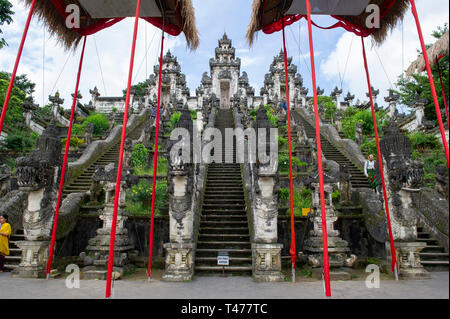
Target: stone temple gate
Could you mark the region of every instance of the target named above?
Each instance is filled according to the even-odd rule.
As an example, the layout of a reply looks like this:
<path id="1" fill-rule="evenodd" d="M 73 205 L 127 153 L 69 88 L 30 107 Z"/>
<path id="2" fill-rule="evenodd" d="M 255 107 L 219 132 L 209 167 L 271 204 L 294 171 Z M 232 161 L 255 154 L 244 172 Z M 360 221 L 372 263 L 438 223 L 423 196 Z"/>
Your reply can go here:
<path id="1" fill-rule="evenodd" d="M 165 159 L 167 169 L 157 176 L 168 187 L 157 196 L 166 197 L 158 208 L 162 216 L 157 218 L 154 246 L 155 258 L 163 262 L 165 268 L 163 280 L 174 281 L 191 280 L 195 274 L 228 272 L 250 274 L 257 281 L 281 281 L 286 275 L 282 267 L 288 265 L 291 233 L 287 200 L 289 180 L 286 170 L 287 145 L 286 116 L 282 106 L 289 85 L 292 121 L 293 155 L 296 159 L 293 182 L 296 194 L 307 204 L 299 204 L 306 212 L 296 212 L 294 227 L 297 265 L 311 269 L 312 274 L 319 274 L 323 264 L 322 234 L 319 198 L 312 100 L 295 65 L 288 59 L 288 83 L 285 83 L 283 53 L 276 55 L 268 69 L 259 97 L 255 93 L 228 36 L 224 33 L 210 61 L 210 71 L 203 73 L 200 85 L 192 97 L 176 57 L 169 51 L 163 58 L 161 130 L 158 137 L 161 148 L 159 155 Z M 363 173 L 365 158 L 357 142 L 342 138 L 338 131 L 343 111 L 352 104 L 353 96 L 348 92 L 345 102 L 340 102 L 340 92 L 337 87 L 330 95 L 339 107 L 334 123 L 328 123 L 321 109 L 321 127 L 325 168 L 326 209 L 332 276 L 349 280 L 353 268 L 374 257 L 386 262 L 390 257 L 385 245 L 387 240 L 383 206 L 378 195 L 370 189 Z M 104 278 L 111 216 L 120 126 L 115 126 L 114 117 L 110 116 L 110 126 L 104 136 L 92 139 L 93 127 L 86 131 L 87 144 L 71 153 L 61 207 L 55 258 L 67 257 L 80 264 L 87 278 Z M 423 266 L 448 266 L 448 178 L 442 170 L 436 177 L 436 190 L 423 188 L 423 164 L 413 161 L 408 138 L 398 128 L 398 123 L 393 118 L 382 143 L 384 161 L 393 211 L 393 223 L 401 277 L 424 278 L 429 275 Z M 41 277 L 45 266 L 57 192 L 58 162 L 52 154 L 61 152 L 57 129 L 50 124 L 39 138 L 38 148 L 32 154 L 17 159 L 17 176 L 6 172 L 2 176 L 2 201 L 0 211 L 9 213 L 15 232 L 12 242 L 14 254 L 6 260 L 17 277 Z M 135 266 L 144 266 L 148 255 L 148 216 L 133 216 L 127 203 L 132 188 L 149 177 L 139 173 L 133 165 L 132 153 L 137 144 L 142 144 L 149 150 L 148 167 L 153 163 L 153 145 L 155 138 L 155 119 L 152 115 L 157 101 L 157 73 L 160 66 L 155 66 L 144 95 L 132 97 L 132 110 L 129 119 L 119 211 L 118 238 L 114 269 L 118 276 Z M 254 146 L 249 135 L 237 136 L 232 146 L 225 143 L 225 129 L 277 131 L 279 136 L 257 145 L 267 150 L 278 145 L 277 159 L 273 161 L 250 161 L 247 152 L 241 155 L 238 146 L 242 142 L 245 152 Z M 113 108 L 123 112 L 124 99 L 116 97 L 101 97 L 98 88 L 91 90 L 92 100 L 85 108 L 111 115 Z M 208 150 L 205 161 L 194 161 L 195 155 L 184 156 L 182 151 L 172 152 L 175 147 L 193 149 L 195 136 L 201 136 L 202 150 Z M 178 128 L 190 131 L 191 138 L 184 136 L 171 136 Z M 220 146 L 210 148 L 221 139 L 214 132 L 222 133 Z M 55 161 L 51 168 L 46 161 L 47 157 Z M 226 263 L 218 266 L 218 256 Z M 386 99 L 391 108 L 395 100 Z"/>

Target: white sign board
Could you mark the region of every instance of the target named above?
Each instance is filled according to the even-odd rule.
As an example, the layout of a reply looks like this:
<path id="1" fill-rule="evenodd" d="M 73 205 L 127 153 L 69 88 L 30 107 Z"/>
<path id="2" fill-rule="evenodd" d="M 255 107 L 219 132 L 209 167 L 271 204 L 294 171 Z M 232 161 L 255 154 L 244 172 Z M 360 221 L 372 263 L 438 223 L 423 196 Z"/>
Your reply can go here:
<path id="1" fill-rule="evenodd" d="M 218 257 L 217 255 L 217 265 L 220 266 L 229 266 L 230 264 L 230 256 L 227 255 L 229 254 L 220 253 Z"/>

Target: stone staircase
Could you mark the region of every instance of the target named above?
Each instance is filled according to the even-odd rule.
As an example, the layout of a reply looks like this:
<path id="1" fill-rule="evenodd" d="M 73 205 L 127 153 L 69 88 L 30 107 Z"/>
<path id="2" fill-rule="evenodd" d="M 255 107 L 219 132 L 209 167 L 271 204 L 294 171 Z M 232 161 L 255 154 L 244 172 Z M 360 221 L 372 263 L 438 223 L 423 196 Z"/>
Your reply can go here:
<path id="1" fill-rule="evenodd" d="M 9 256 L 6 256 L 4 265 L 5 271 L 11 271 L 18 267 L 20 263 L 22 254 L 22 250 L 16 245 L 16 242 L 25 240 L 23 230 L 18 230 L 14 233 L 16 234 L 11 235 L 9 242 L 9 246 L 10 254 Z"/>
<path id="2" fill-rule="evenodd" d="M 63 190 L 63 199 L 67 197 L 70 193 L 83 192 L 87 192 L 90 188 L 92 180 L 92 176 L 98 167 L 107 165 L 114 162 L 118 161 L 118 155 L 120 151 L 120 141 L 115 144 L 107 151 L 88 167 L 84 171 L 81 175 L 80 175 L 70 184 L 65 186 Z M 134 140 L 139 138 L 141 133 L 144 128 L 147 121 L 145 121 L 137 127 L 131 132 L 127 133 L 127 137 L 131 138 Z"/>
<path id="3" fill-rule="evenodd" d="M 195 270 L 197 274 L 212 273 L 219 274 L 223 272 L 235 274 L 251 275 L 252 267 L 251 247 L 243 185 L 242 181 L 240 164 L 236 164 L 236 147 L 226 149 L 225 145 L 222 153 L 223 163 L 215 163 L 209 164 L 199 232 L 196 254 Z M 230 128 L 235 127 L 231 110 L 219 110 L 216 119 L 216 128 L 220 129 L 224 140 L 224 132 L 226 127 Z M 220 252 L 227 252 L 229 256 L 229 266 L 217 266 L 217 257 Z M 225 163 L 225 154 L 229 154 L 233 152 L 233 163 Z"/>
<path id="4" fill-rule="evenodd" d="M 344 164 L 348 166 L 349 171 L 352 176 L 351 183 L 352 181 L 352 187 L 357 188 L 369 188 L 368 181 L 363 172 L 354 164 L 341 152 L 333 145 L 327 140 L 328 139 L 321 134 L 321 142 L 322 150 L 323 154 L 327 160 L 331 160 L 336 162 L 340 165 Z M 293 115 L 297 123 L 301 123 L 303 126 L 308 137 L 309 138 L 315 138 L 316 136 L 315 128 L 308 123 L 298 112 L 293 112 Z"/>
<path id="5" fill-rule="evenodd" d="M 424 242 L 428 245 L 418 254 L 420 255 L 421 263 L 427 271 L 449 271 L 449 254 L 446 252 L 444 247 L 440 246 L 437 240 L 424 230 L 424 228 L 420 226 L 417 227 L 418 235 L 418 242 Z"/>

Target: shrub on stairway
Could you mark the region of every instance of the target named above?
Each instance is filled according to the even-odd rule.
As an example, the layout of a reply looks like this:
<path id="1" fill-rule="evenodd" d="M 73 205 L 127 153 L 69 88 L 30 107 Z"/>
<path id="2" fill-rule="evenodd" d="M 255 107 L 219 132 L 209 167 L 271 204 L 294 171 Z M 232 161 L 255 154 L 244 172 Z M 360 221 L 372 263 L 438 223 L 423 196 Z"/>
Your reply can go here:
<path id="1" fill-rule="evenodd" d="M 103 135 L 104 132 L 108 130 L 109 126 L 109 120 L 104 114 L 100 113 L 93 113 L 88 117 L 78 123 L 74 123 L 72 129 L 72 135 L 79 137 L 84 136 L 87 127 L 89 123 L 93 123 L 94 127 L 93 135 L 98 137 Z"/>
<path id="2" fill-rule="evenodd" d="M 294 216 L 302 216 L 302 208 L 311 208 L 312 204 L 312 191 L 306 188 L 301 188 L 300 190 L 294 187 L 293 193 L 294 205 Z M 290 215 L 290 188 L 280 188 L 280 194 L 279 207 L 288 207 L 286 214 Z"/>
<path id="3" fill-rule="evenodd" d="M 181 114 L 180 112 L 176 112 L 174 113 L 173 113 L 169 121 L 168 128 L 169 126 L 169 131 L 172 131 L 175 125 L 176 124 L 177 124 L 181 116 Z"/>
<path id="4" fill-rule="evenodd" d="M 84 139 L 78 138 L 73 136 L 72 138 L 71 136 L 69 147 L 72 148 L 77 148 L 82 145 L 84 144 Z M 67 138 L 63 138 L 65 139 L 62 139 L 63 149 L 65 148 L 65 143 L 66 145 Z"/>
<path id="5" fill-rule="evenodd" d="M 279 172 L 282 173 L 288 173 L 289 171 L 289 156 L 287 155 L 279 155 L 278 162 L 279 168 Z M 308 164 L 299 160 L 297 157 L 293 156 L 292 159 L 292 167 L 294 172 L 299 170 L 302 166 L 307 166 Z"/>
<path id="6" fill-rule="evenodd" d="M 33 149 L 36 140 L 39 136 L 36 132 L 31 132 L 28 130 L 24 130 L 22 131 L 18 130 L 12 133 L 11 133 L 3 140 L 0 147 L 8 150 L 19 151 L 28 151 Z"/>
<path id="7" fill-rule="evenodd" d="M 333 98 L 329 96 L 318 96 L 318 104 L 323 107 L 325 115 L 325 119 L 329 120 L 333 120 L 337 112 L 337 107 L 335 103 L 333 102 Z"/>
<path id="8" fill-rule="evenodd" d="M 139 143 L 134 146 L 132 153 L 132 164 L 134 169 L 144 169 L 147 165 L 148 161 L 149 151 L 143 144 Z"/>
<path id="9" fill-rule="evenodd" d="M 148 180 L 141 180 L 139 183 L 127 191 L 126 209 L 130 211 L 130 214 L 135 215 L 144 215 L 148 212 L 151 207 L 152 199 L 152 182 Z M 167 181 L 157 181 L 155 188 L 155 214 L 161 216 L 160 209 L 166 206 L 168 202 L 167 187 Z"/>
<path id="10" fill-rule="evenodd" d="M 101 136 L 104 132 L 108 130 L 109 124 L 108 118 L 103 114 L 101 113 L 97 113 L 89 116 L 83 124 L 86 123 L 86 128 L 89 123 L 93 123 L 94 124 L 94 128 L 93 135 L 96 136 Z"/>

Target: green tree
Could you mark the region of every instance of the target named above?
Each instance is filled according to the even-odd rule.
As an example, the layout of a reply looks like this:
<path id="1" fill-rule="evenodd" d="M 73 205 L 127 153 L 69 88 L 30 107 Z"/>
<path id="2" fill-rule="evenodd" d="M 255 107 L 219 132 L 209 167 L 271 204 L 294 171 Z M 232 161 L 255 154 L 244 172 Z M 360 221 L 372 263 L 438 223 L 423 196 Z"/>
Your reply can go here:
<path id="1" fill-rule="evenodd" d="M 422 98 L 428 100 L 428 104 L 425 107 L 425 116 L 427 120 L 437 120 L 435 109 L 428 77 L 426 73 L 414 73 L 411 78 L 406 78 L 402 76 L 398 77 L 397 86 L 399 89 L 398 94 L 400 94 L 400 104 L 409 105 L 416 99 L 416 93 Z M 449 100 L 449 89 L 448 91 L 449 83 L 449 64 L 448 55 L 439 60 L 439 62 L 443 80 L 444 88 L 447 88 L 446 93 L 447 100 Z M 435 62 L 431 67 L 436 88 L 440 107 L 444 109 L 444 99 L 441 92 L 441 86 L 439 78 L 439 74 L 437 65 Z M 437 27 L 437 30 L 433 31 L 432 35 L 437 39 L 441 38 L 444 33 L 448 31 L 448 25 L 446 22 L 443 27 Z M 417 51 L 421 56 L 421 51 Z M 429 48 L 431 45 L 427 45 Z"/>
<path id="2" fill-rule="evenodd" d="M 22 122 L 23 118 L 23 109 L 22 105 L 25 100 L 27 93 L 20 88 L 24 88 L 24 86 L 29 89 L 29 80 L 24 81 L 26 78 L 26 76 L 20 77 L 16 77 L 15 85 L 13 87 L 10 98 L 6 115 L 5 120 L 5 124 L 13 127 L 15 123 Z M 0 105 L 3 106 L 10 80 L 10 74 L 4 72 L 0 72 Z"/>
<path id="3" fill-rule="evenodd" d="M 0 0 L 0 26 L 4 25 L 4 23 L 9 24 L 13 22 L 12 15 L 15 13 L 10 9 L 12 8 L 12 4 L 7 0 Z M 6 40 L 2 37 L 0 37 L 0 49 L 3 47 L 7 45 L 7 44 Z M 0 35 L 3 33 L 0 27 Z"/>
<path id="4" fill-rule="evenodd" d="M 147 89 L 149 85 L 148 80 L 146 80 L 144 81 L 139 83 L 135 85 L 132 85 L 131 88 L 135 93 L 135 97 L 143 97 L 145 96 L 145 92 Z M 126 96 L 127 89 L 124 89 L 123 92 L 123 96 Z"/>
<path id="5" fill-rule="evenodd" d="M 318 96 L 318 104 L 323 107 L 325 115 L 325 119 L 331 120 L 334 119 L 335 115 L 337 111 L 337 107 L 335 103 L 333 101 L 332 97 L 326 96 Z"/>

